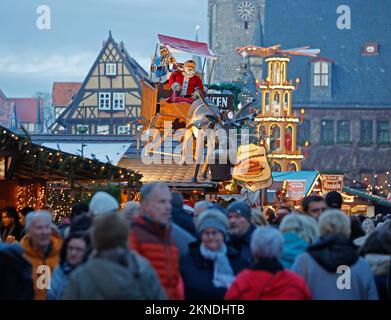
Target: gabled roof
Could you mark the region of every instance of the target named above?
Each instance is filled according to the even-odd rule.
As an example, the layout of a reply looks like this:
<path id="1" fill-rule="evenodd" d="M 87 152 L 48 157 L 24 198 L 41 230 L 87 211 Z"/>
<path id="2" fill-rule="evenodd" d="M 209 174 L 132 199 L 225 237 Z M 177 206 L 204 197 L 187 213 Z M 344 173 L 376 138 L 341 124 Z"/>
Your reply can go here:
<path id="1" fill-rule="evenodd" d="M 82 84 L 81 82 L 55 82 L 53 83 L 52 92 L 52 105 L 58 107 L 64 107 L 68 106 L 71 102 L 73 97 L 76 95 Z"/>
<path id="2" fill-rule="evenodd" d="M 378 0 L 374 1 L 362 0 L 346 0 L 342 2 L 338 0 L 294 0 L 274 0 L 266 1 L 264 29 L 264 45 L 269 46 L 279 43 L 285 48 L 292 48 L 307 45 L 321 50 L 321 56 L 330 59 L 334 62 L 332 66 L 332 104 L 338 105 L 342 104 L 363 105 L 376 105 L 391 106 L 391 88 L 389 76 L 391 71 L 391 26 L 389 22 L 391 15 L 390 0 Z M 294 57 L 288 67 L 288 79 L 301 78 L 300 88 L 294 94 L 293 100 L 296 105 L 311 104 L 310 85 L 311 76 L 309 59 L 302 57 Z M 337 14 L 336 9 L 341 4 L 348 6 L 351 10 L 351 16 L 352 22 L 350 30 L 338 30 L 336 23 L 341 14 Z M 372 56 L 362 56 L 362 46 L 369 42 L 375 42 L 379 44 L 379 54 Z"/>
<path id="3" fill-rule="evenodd" d="M 43 98 L 9 98 L 8 101 L 14 103 L 15 107 L 16 115 L 18 123 L 43 123 Z"/>
<path id="4" fill-rule="evenodd" d="M 110 30 L 108 39 L 104 43 L 101 50 L 94 63 L 91 67 L 89 72 L 82 83 L 80 88 L 71 103 L 63 113 L 58 118 L 55 123 L 58 123 L 63 126 L 67 126 L 64 120 L 68 115 L 73 113 L 77 109 L 78 105 L 84 94 L 85 88 L 96 66 L 99 62 L 109 44 L 112 44 L 124 62 L 132 76 L 135 80 L 140 96 L 141 96 L 141 85 L 140 80 L 148 75 L 146 71 L 130 56 L 122 44 L 119 46 L 114 40 Z"/>

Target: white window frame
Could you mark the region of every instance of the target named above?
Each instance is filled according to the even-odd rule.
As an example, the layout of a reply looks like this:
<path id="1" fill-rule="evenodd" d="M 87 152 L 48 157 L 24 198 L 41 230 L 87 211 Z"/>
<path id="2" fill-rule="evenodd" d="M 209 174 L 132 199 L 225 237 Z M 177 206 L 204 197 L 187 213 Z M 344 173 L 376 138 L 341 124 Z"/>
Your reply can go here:
<path id="1" fill-rule="evenodd" d="M 113 93 L 113 110 L 125 110 L 125 93 L 121 92 L 117 92 Z"/>
<path id="2" fill-rule="evenodd" d="M 99 92 L 99 110 L 111 110 L 111 93 L 109 92 Z"/>
<path id="3" fill-rule="evenodd" d="M 314 70 L 313 74 L 314 78 L 314 86 L 317 87 L 328 87 L 329 85 L 329 71 L 330 73 L 329 63 L 325 61 L 317 61 L 315 62 L 314 63 Z"/>
<path id="4" fill-rule="evenodd" d="M 83 132 L 82 134 L 79 130 L 79 128 L 86 128 L 88 129 L 84 134 L 90 134 L 90 126 L 88 125 L 80 124 L 76 124 L 75 129 L 76 132 L 75 133 L 79 135 L 83 134 Z"/>
<path id="5" fill-rule="evenodd" d="M 131 130 L 130 125 L 127 125 L 123 126 L 117 126 L 117 134 L 120 135 L 129 135 L 131 134 Z"/>
<path id="6" fill-rule="evenodd" d="M 96 134 L 101 135 L 108 135 L 110 132 L 110 126 L 108 125 L 97 125 L 96 130 Z"/>
<path id="7" fill-rule="evenodd" d="M 110 76 L 117 76 L 117 64 L 115 63 L 106 63 L 105 66 L 105 75 Z"/>

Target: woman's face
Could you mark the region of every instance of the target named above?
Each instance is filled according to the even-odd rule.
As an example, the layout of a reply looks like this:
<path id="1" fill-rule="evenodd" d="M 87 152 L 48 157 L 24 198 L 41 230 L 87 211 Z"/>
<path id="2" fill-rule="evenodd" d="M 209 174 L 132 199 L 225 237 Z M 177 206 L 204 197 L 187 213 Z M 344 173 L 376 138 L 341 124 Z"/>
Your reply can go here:
<path id="1" fill-rule="evenodd" d="M 14 221 L 14 219 L 8 216 L 6 212 L 2 212 L 2 222 L 5 227 L 11 226 Z"/>
<path id="2" fill-rule="evenodd" d="M 202 242 L 206 248 L 212 251 L 218 251 L 221 247 L 223 243 L 224 239 L 223 234 L 219 231 L 217 229 L 211 228 L 206 228 L 202 233 L 202 234 L 201 238 Z"/>
<path id="3" fill-rule="evenodd" d="M 70 240 L 68 244 L 67 249 L 66 259 L 69 264 L 75 266 L 79 265 L 82 262 L 86 252 L 86 244 L 84 240 L 76 238 Z"/>

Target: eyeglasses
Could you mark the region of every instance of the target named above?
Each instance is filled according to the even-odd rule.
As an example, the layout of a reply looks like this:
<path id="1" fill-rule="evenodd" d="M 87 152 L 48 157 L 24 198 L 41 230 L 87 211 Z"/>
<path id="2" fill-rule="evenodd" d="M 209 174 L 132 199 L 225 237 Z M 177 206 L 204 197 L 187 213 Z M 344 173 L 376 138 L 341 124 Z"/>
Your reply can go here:
<path id="1" fill-rule="evenodd" d="M 219 231 L 204 231 L 202 234 L 202 236 L 204 236 L 208 238 L 211 237 L 216 237 L 219 233 Z"/>

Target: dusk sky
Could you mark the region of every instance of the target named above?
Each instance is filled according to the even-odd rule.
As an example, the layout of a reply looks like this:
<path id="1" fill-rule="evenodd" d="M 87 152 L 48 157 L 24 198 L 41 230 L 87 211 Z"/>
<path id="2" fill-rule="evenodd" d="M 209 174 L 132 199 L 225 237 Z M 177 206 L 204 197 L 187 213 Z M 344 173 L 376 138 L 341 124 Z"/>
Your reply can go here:
<path id="1" fill-rule="evenodd" d="M 34 96 L 37 91 L 50 92 L 54 81 L 77 81 L 82 82 L 101 49 L 102 41 L 106 40 L 110 29 L 116 42 L 123 41 L 128 52 L 147 70 L 157 42 L 157 34 L 160 33 L 194 40 L 195 26 L 200 25 L 199 40 L 207 42 L 207 0 L 34 0 L 0 0 L 0 89 L 9 97 L 25 97 Z M 51 30 L 39 30 L 36 24 L 38 17 L 37 8 L 43 4 L 51 8 Z"/>

